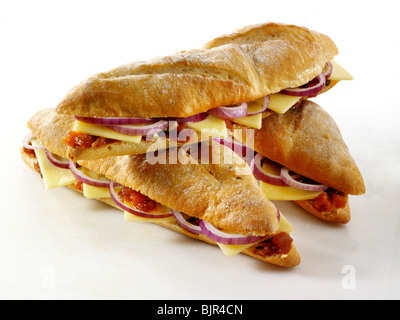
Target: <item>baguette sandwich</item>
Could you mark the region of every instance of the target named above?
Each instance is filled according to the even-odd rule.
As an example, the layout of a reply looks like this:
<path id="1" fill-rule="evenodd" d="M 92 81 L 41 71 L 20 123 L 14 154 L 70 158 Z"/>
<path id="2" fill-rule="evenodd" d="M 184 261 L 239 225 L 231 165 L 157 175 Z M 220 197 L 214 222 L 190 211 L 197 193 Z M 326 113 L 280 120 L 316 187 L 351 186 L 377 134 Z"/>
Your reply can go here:
<path id="1" fill-rule="evenodd" d="M 274 112 L 282 113 L 302 99 L 319 94 L 333 85 L 334 81 L 326 79 L 333 74 L 331 61 L 337 53 L 337 48 L 330 38 L 325 35 L 298 27 L 287 25 L 279 25 L 280 32 L 267 41 L 254 37 L 245 43 L 229 38 L 227 45 L 214 40 L 204 48 L 180 52 L 169 56 L 160 57 L 145 61 L 131 63 L 94 75 L 73 88 L 59 104 L 56 109 L 57 113 L 75 117 L 75 124 L 62 140 L 68 147 L 68 157 L 74 160 L 88 160 L 111 156 L 144 153 L 151 146 L 161 149 L 199 142 L 210 137 L 227 138 L 226 120 L 245 125 L 249 128 L 261 129 L 262 118 Z"/>
<path id="2" fill-rule="evenodd" d="M 350 219 L 350 212 L 348 200 L 348 195 L 360 195 L 366 192 L 363 178 L 343 139 L 339 129 L 333 118 L 317 104 L 306 99 L 298 106 L 289 110 L 283 114 L 276 113 L 263 119 L 262 128 L 254 131 L 254 149 L 256 153 L 254 160 L 254 176 L 261 181 L 261 187 L 269 200 L 292 200 L 309 212 L 324 220 L 341 223 L 348 223 Z M 242 134 L 243 126 L 233 123 L 230 126 L 232 135 L 238 139 L 246 139 L 245 134 Z"/>
<path id="3" fill-rule="evenodd" d="M 172 148 L 164 150 L 167 155 L 177 150 L 184 153 L 188 160 L 185 164 L 181 161 L 174 164 L 150 163 L 146 154 L 106 157 L 101 159 L 72 161 L 68 154 L 68 147 L 60 142 L 73 127 L 75 119 L 71 116 L 57 114 L 53 108 L 37 112 L 27 124 L 32 133 L 24 140 L 24 145 L 21 149 L 22 158 L 29 167 L 40 173 L 48 189 L 64 186 L 83 193 L 85 197 L 99 200 L 124 211 L 125 220 L 130 221 L 152 222 L 188 236 L 219 246 L 228 257 L 242 252 L 259 260 L 277 265 L 291 267 L 300 264 L 300 257 L 289 234 L 293 227 L 272 203 L 265 196 L 251 173 L 249 166 L 242 159 L 229 149 L 217 144 L 215 149 L 212 141 L 208 145 L 209 153 L 221 161 L 203 161 L 204 157 L 193 158 L 185 149 Z"/>
<path id="4" fill-rule="evenodd" d="M 298 106 L 301 102 L 309 98 L 314 97 L 331 89 L 341 81 L 346 80 L 353 80 L 353 76 L 338 63 L 333 59 L 338 54 L 338 50 L 335 44 L 328 36 L 300 26 L 278 23 L 263 23 L 248 26 L 238 29 L 231 33 L 220 36 L 206 43 L 202 48 L 211 49 L 230 44 L 245 45 L 245 44 L 270 43 L 277 40 L 294 41 L 300 41 L 312 44 L 317 45 L 325 62 L 325 66 L 320 74 L 314 76 L 316 77 L 306 84 L 286 88 L 278 92 L 274 92 L 270 93 L 267 99 L 268 109 L 262 114 L 262 118 L 264 118 L 274 113 L 284 113 L 291 108 Z M 262 120 L 257 118 L 257 124 L 253 122 L 238 122 L 253 128 L 260 129 Z M 282 73 L 286 72 L 283 69 Z"/>

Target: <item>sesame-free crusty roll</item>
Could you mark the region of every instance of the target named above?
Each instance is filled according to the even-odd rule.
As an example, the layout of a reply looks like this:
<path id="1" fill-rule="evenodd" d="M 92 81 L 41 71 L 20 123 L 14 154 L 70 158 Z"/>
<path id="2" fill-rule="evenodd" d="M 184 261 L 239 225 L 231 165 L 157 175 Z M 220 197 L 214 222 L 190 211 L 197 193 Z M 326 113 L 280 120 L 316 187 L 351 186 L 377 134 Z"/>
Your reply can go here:
<path id="1" fill-rule="evenodd" d="M 312 30 L 302 26 L 298 26 L 290 24 L 269 22 L 265 23 L 260 23 L 239 28 L 230 33 L 219 36 L 211 40 L 204 45 L 203 48 L 210 49 L 229 44 L 239 44 L 239 45 L 260 43 L 267 42 L 273 42 L 279 40 L 308 42 L 317 46 L 321 57 L 326 63 L 338 55 L 339 51 L 336 45 L 328 35 Z M 340 80 L 334 79 L 328 81 L 323 89 L 318 94 L 323 93 L 333 88 Z"/>
<path id="2" fill-rule="evenodd" d="M 328 210 L 314 202 L 313 199 L 296 202 L 308 211 L 326 220 L 345 223 L 350 220 L 350 212 L 347 201 L 348 194 L 359 195 L 365 193 L 365 187 L 362 175 L 341 135 L 339 128 L 334 120 L 322 107 L 311 101 L 305 100 L 298 107 L 290 109 L 284 114 L 275 113 L 263 119 L 262 129 L 254 131 L 254 150 L 268 159 L 288 168 L 294 172 L 329 187 L 332 195 L 338 190 L 343 201 L 341 207 Z M 233 123 L 232 129 L 237 130 L 244 127 Z M 236 136 L 245 140 L 246 134 Z M 334 197 L 340 197 L 336 193 Z"/>
<path id="3" fill-rule="evenodd" d="M 195 49 L 149 60 L 126 64 L 106 72 L 99 73 L 82 82 L 70 91 L 57 107 L 58 113 L 84 117 L 142 117 L 146 118 L 163 117 L 188 117 L 221 106 L 229 106 L 259 98 L 286 88 L 297 87 L 307 83 L 321 73 L 327 61 L 335 55 L 334 51 L 328 58 L 317 43 L 297 40 L 278 40 L 261 43 L 247 44 L 229 44 L 210 49 Z"/>

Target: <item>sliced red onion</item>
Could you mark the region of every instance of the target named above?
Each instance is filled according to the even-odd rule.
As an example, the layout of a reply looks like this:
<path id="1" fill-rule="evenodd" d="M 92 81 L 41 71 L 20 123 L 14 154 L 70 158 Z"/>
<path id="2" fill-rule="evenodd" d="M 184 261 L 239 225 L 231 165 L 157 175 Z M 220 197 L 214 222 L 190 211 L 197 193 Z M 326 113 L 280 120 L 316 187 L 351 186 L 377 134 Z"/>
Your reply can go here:
<path id="1" fill-rule="evenodd" d="M 76 115 L 75 119 L 83 122 L 92 124 L 97 125 L 101 125 L 105 126 L 112 125 L 130 125 L 141 124 L 150 123 L 154 122 L 154 119 L 148 118 L 135 118 L 129 117 L 125 118 L 119 117 L 77 117 Z"/>
<path id="2" fill-rule="evenodd" d="M 114 125 L 106 126 L 109 128 L 121 134 L 133 136 L 140 136 L 144 135 L 155 134 L 161 131 L 162 131 L 168 127 L 168 121 L 164 120 L 159 120 L 158 122 L 151 124 L 143 126 L 125 125 Z"/>
<path id="3" fill-rule="evenodd" d="M 280 176 L 272 174 L 264 170 L 262 166 L 262 160 L 265 158 L 259 153 L 257 153 L 254 158 L 254 164 L 253 173 L 255 177 L 256 178 L 262 181 L 273 185 L 280 186 L 287 186 L 287 185 Z"/>
<path id="4" fill-rule="evenodd" d="M 27 135 L 23 141 L 23 147 L 27 149 L 34 150 L 46 150 L 44 146 L 35 146 L 28 144 L 31 143 L 31 142 L 34 137 L 35 136 L 31 133 Z"/>
<path id="5" fill-rule="evenodd" d="M 328 187 L 328 186 L 321 184 L 313 184 L 303 183 L 294 179 L 295 178 L 291 176 L 289 172 L 289 168 L 283 167 L 280 174 L 283 181 L 290 186 L 300 189 L 310 191 L 323 191 L 329 188 Z"/>
<path id="6" fill-rule="evenodd" d="M 331 76 L 333 70 L 333 66 L 331 62 L 329 60 L 326 64 L 327 70 L 328 71 L 324 72 L 324 77 L 325 75 L 326 80 L 329 79 L 330 75 Z"/>
<path id="7" fill-rule="evenodd" d="M 234 234 L 226 233 L 217 229 L 211 224 L 203 220 L 200 220 L 200 226 L 204 234 L 212 240 L 219 243 L 227 245 L 242 245 L 254 243 L 262 240 L 266 236 L 247 236 L 239 234 Z"/>
<path id="8" fill-rule="evenodd" d="M 264 112 L 268 108 L 270 101 L 270 96 L 268 95 L 264 97 L 264 101 L 263 105 L 261 109 L 255 112 L 247 112 L 247 116 L 250 116 L 259 114 Z"/>
<path id="9" fill-rule="evenodd" d="M 61 161 L 56 159 L 53 155 L 49 150 L 45 149 L 45 152 L 48 159 L 52 164 L 60 168 L 64 169 L 68 169 L 70 168 L 69 161 L 67 160 Z"/>
<path id="10" fill-rule="evenodd" d="M 111 181 L 109 184 L 109 188 L 111 197 L 116 204 L 124 210 L 130 213 L 140 217 L 147 218 L 164 218 L 173 216 L 172 213 L 166 214 L 154 214 L 136 210 L 120 201 L 119 198 L 114 189 L 114 186 L 115 182 Z"/>
<path id="11" fill-rule="evenodd" d="M 202 234 L 203 232 L 200 226 L 195 225 L 189 222 L 185 219 L 181 213 L 175 210 L 171 210 L 175 218 L 182 227 L 191 232 L 197 234 Z"/>
<path id="12" fill-rule="evenodd" d="M 76 178 L 77 179 L 83 183 L 93 186 L 98 187 L 108 188 L 110 183 L 109 181 L 106 181 L 92 178 L 84 174 L 82 171 L 78 170 L 77 166 L 76 165 L 73 161 L 69 160 L 69 167 Z"/>
<path id="13" fill-rule="evenodd" d="M 208 113 L 220 118 L 225 119 L 233 119 L 242 118 L 246 116 L 247 114 L 247 104 L 248 103 L 244 102 L 239 105 L 235 106 L 231 106 L 227 107 L 223 106 L 215 108 L 209 110 Z"/>
<path id="14" fill-rule="evenodd" d="M 176 121 L 179 123 L 190 123 L 199 122 L 207 118 L 208 117 L 208 113 L 204 112 L 203 113 L 195 114 L 195 115 L 184 118 L 174 118 L 169 120 L 173 120 Z"/>
<path id="15" fill-rule="evenodd" d="M 312 86 L 303 88 L 294 88 L 282 89 L 280 93 L 287 95 L 293 96 L 297 96 L 306 97 L 304 96 L 310 97 L 315 95 L 319 93 L 324 88 L 326 80 L 324 74 L 322 73 L 319 75 L 313 80 L 311 82 L 315 80 L 315 79 L 318 80 L 318 83 Z"/>

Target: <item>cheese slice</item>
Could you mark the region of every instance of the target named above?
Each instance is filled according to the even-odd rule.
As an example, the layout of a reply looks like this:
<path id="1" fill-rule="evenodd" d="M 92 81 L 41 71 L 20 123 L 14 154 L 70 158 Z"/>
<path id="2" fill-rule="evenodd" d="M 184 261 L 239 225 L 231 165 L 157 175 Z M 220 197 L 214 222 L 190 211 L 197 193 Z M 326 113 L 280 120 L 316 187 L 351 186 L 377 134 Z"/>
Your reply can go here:
<path id="1" fill-rule="evenodd" d="M 91 199 L 102 199 L 111 198 L 111 195 L 108 187 L 98 187 L 83 183 L 83 193 L 86 198 Z M 92 178 L 100 180 L 105 182 L 109 182 L 111 181 L 104 176 L 96 173 L 86 168 L 82 167 L 81 169 L 83 174 L 84 174 Z M 116 192 L 118 192 L 124 187 L 120 186 L 119 186 L 114 188 Z"/>
<path id="2" fill-rule="evenodd" d="M 143 222 L 147 223 L 152 222 L 152 223 L 163 222 L 174 222 L 176 221 L 174 217 L 173 216 L 169 217 L 161 218 L 146 218 L 138 216 L 135 215 L 126 211 L 124 211 L 124 221 L 129 222 Z M 167 213 L 168 213 L 168 211 L 164 212 Z"/>
<path id="3" fill-rule="evenodd" d="M 248 248 L 252 247 L 255 244 L 253 243 L 245 245 L 227 245 L 219 243 L 217 243 L 220 248 L 227 257 L 232 257 L 240 253 Z M 280 223 L 279 228 L 276 234 L 278 234 L 281 232 L 289 232 L 293 231 L 293 227 L 290 223 L 284 216 L 281 212 L 280 217 Z"/>
<path id="4" fill-rule="evenodd" d="M 230 120 L 233 122 L 257 129 L 260 129 L 262 125 L 262 113 L 259 114 L 253 115 L 252 115 L 241 118 Z M 258 99 L 247 103 L 248 113 L 253 113 L 261 110 L 263 106 L 264 102 L 264 97 L 259 99 Z"/>
<path id="5" fill-rule="evenodd" d="M 83 183 L 83 193 L 86 198 L 91 199 L 100 199 L 111 198 L 109 188 L 97 187 L 93 186 Z"/>
<path id="6" fill-rule="evenodd" d="M 329 80 L 353 80 L 354 78 L 353 76 L 340 65 L 335 61 L 333 60 L 329 62 L 331 62 L 332 63 L 333 69 L 331 74 L 329 78 Z"/>
<path id="7" fill-rule="evenodd" d="M 294 105 L 298 102 L 299 102 L 302 97 L 301 97 L 286 95 L 279 93 L 275 93 L 270 95 L 270 102 L 268 108 L 269 109 L 282 114 L 284 113 Z"/>
<path id="8" fill-rule="evenodd" d="M 201 137 L 202 139 L 206 137 L 214 136 L 217 137 L 225 138 L 229 135 L 228 134 L 225 121 L 224 120 L 219 118 L 212 115 L 208 115 L 208 117 L 202 121 L 190 123 L 187 123 L 187 126 L 201 133 Z"/>
<path id="9" fill-rule="evenodd" d="M 74 126 L 72 130 L 76 132 L 79 132 L 110 139 L 135 143 L 140 143 L 142 139 L 142 136 L 134 136 L 124 135 L 110 129 L 104 126 L 95 125 L 87 123 L 77 120 L 75 120 Z"/>
<path id="10" fill-rule="evenodd" d="M 245 125 L 249 127 L 257 129 L 261 129 L 262 123 L 262 113 L 259 114 L 250 116 L 243 117 L 243 118 L 233 119 L 230 121 L 240 124 Z"/>
<path id="11" fill-rule="evenodd" d="M 48 159 L 44 150 L 38 149 L 40 150 L 34 150 L 38 161 L 43 178 L 45 185 L 46 189 L 51 189 L 65 186 L 73 184 L 75 182 L 75 178 L 70 169 L 66 169 L 60 168 L 52 164 Z M 31 141 L 33 146 L 41 146 L 40 142 L 35 139 Z"/>
<path id="12" fill-rule="evenodd" d="M 227 245 L 219 243 L 217 243 L 219 247 L 222 251 L 227 257 L 232 257 L 240 253 L 248 248 L 253 246 L 255 244 L 253 243 L 245 245 Z"/>
<path id="13" fill-rule="evenodd" d="M 260 185 L 261 189 L 269 200 L 283 200 L 287 201 L 302 200 L 314 199 L 322 193 L 321 191 L 309 191 L 291 187 L 289 186 L 278 186 L 274 185 L 261 181 L 260 180 Z M 264 158 L 263 165 L 263 169 L 270 174 L 279 176 L 280 172 L 282 166 L 274 162 Z"/>
<path id="14" fill-rule="evenodd" d="M 323 191 L 308 191 L 287 186 L 277 186 L 266 183 L 261 180 L 260 185 L 261 189 L 269 200 L 278 200 L 287 201 L 304 200 L 313 199 L 319 196 Z"/>

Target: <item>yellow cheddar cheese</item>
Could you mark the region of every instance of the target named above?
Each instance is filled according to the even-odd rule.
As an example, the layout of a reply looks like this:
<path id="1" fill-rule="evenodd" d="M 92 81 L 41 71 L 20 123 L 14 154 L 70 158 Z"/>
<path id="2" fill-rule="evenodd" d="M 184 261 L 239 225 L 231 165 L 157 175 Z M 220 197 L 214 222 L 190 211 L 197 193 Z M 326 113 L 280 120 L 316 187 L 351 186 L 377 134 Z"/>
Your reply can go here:
<path id="1" fill-rule="evenodd" d="M 279 93 L 275 93 L 270 95 L 270 102 L 268 107 L 269 109 L 282 114 L 284 113 L 299 101 L 302 97 L 301 97 L 286 95 Z"/>
<path id="2" fill-rule="evenodd" d="M 239 124 L 245 125 L 252 128 L 259 129 L 261 128 L 262 124 L 262 113 L 259 113 L 261 114 L 252 115 L 241 118 L 236 119 L 232 119 L 231 121 Z M 258 99 L 247 103 L 247 107 L 248 113 L 254 113 L 259 111 L 262 109 L 264 102 L 264 97 L 259 99 Z"/>
<path id="3" fill-rule="evenodd" d="M 35 152 L 41 171 L 46 189 L 51 189 L 65 186 L 73 184 L 75 182 L 75 178 L 70 169 L 66 169 L 60 168 L 52 164 L 48 159 L 44 150 L 40 149 L 36 149 Z M 40 142 L 35 139 L 31 141 L 33 146 L 41 146 Z"/>
<path id="4" fill-rule="evenodd" d="M 218 137 L 225 138 L 229 135 L 228 134 L 225 121 L 224 120 L 219 118 L 212 115 L 208 115 L 208 117 L 202 121 L 190 123 L 187 123 L 187 126 L 195 130 L 200 133 L 201 133 L 202 138 L 213 136 Z"/>
<path id="5" fill-rule="evenodd" d="M 321 191 L 308 191 L 287 186 L 277 186 L 266 183 L 261 180 L 260 185 L 261 189 L 269 200 L 295 201 L 296 200 L 305 200 L 314 199 L 322 193 Z"/>
<path id="6" fill-rule="evenodd" d="M 332 63 L 333 69 L 331 74 L 329 78 L 329 80 L 353 80 L 354 78 L 353 76 L 340 65 L 335 61 L 333 60 L 329 62 L 331 62 Z"/>
<path id="7" fill-rule="evenodd" d="M 308 191 L 288 186 L 278 186 L 274 185 L 261 181 L 260 180 L 260 185 L 261 189 L 269 200 L 283 200 L 287 201 L 302 200 L 314 199 L 322 193 L 321 191 Z M 263 163 L 263 170 L 273 175 L 279 176 L 282 166 L 279 164 L 264 158 Z"/>

